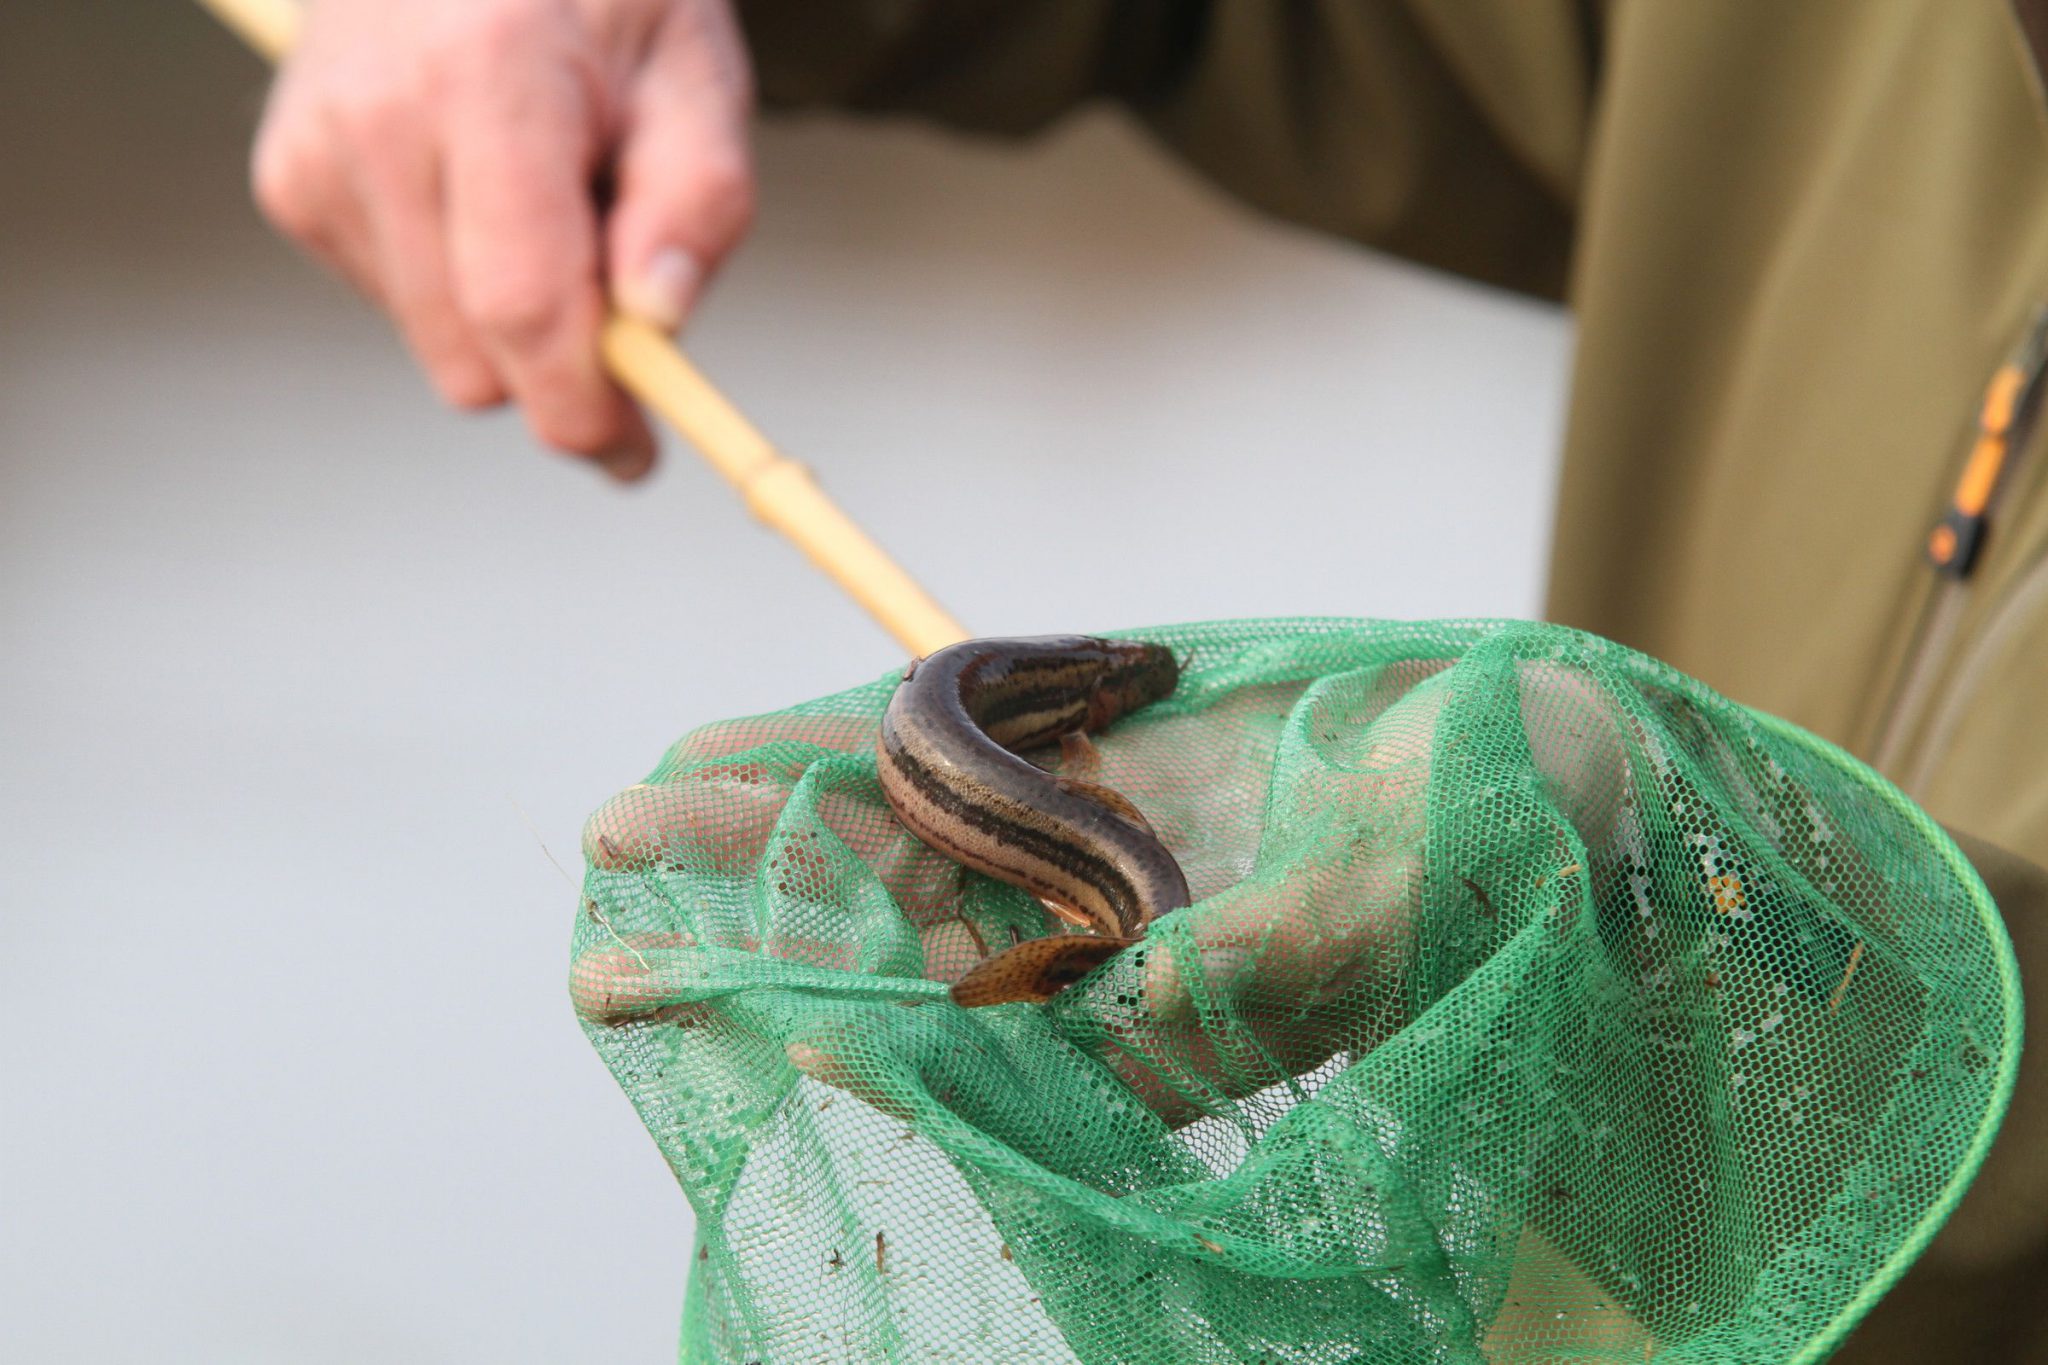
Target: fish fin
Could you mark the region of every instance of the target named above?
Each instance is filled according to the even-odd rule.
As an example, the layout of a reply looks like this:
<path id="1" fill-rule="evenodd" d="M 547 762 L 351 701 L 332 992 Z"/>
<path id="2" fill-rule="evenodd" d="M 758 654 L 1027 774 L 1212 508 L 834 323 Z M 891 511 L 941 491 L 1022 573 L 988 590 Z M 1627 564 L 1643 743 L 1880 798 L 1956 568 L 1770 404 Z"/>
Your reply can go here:
<path id="1" fill-rule="evenodd" d="M 1055 774 L 1053 780 L 1060 789 L 1068 794 L 1103 806 L 1150 837 L 1157 838 L 1156 832 L 1135 804 L 1120 792 L 1104 785 Z"/>
<path id="2" fill-rule="evenodd" d="M 1075 779 L 1084 780 L 1099 773 L 1102 755 L 1085 730 L 1070 730 L 1059 736 L 1061 768 Z"/>
<path id="3" fill-rule="evenodd" d="M 1037 898 L 1043 907 L 1065 923 L 1086 930 L 1094 931 L 1102 927 L 1095 919 L 1078 907 L 1046 897 L 1041 896 Z"/>
<path id="4" fill-rule="evenodd" d="M 1087 935 L 1056 935 L 1022 942 L 980 962 L 951 987 L 951 999 L 966 1009 L 1013 1002 L 1045 1003 L 1136 940 Z"/>

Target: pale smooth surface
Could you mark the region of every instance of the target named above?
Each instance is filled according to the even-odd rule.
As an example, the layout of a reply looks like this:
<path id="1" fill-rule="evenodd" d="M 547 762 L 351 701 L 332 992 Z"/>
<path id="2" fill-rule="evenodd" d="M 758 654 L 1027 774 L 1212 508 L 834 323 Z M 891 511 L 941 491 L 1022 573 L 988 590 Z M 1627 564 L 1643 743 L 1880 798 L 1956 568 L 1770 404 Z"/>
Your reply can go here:
<path id="1" fill-rule="evenodd" d="M 686 1203 L 570 1016 L 563 982 L 574 900 L 521 816 L 574 872 L 580 819 L 693 725 L 838 689 L 900 664 L 899 651 L 789 549 L 751 525 L 716 478 L 676 451 L 653 486 L 627 494 L 529 448 L 515 420 L 443 414 L 376 318 L 268 236 L 248 209 L 241 165 L 263 73 L 229 37 L 179 4 L 0 6 L 0 1143 L 0 1359 L 97 1362 L 644 1361 L 671 1359 L 690 1238 Z M 1536 610 L 1568 337 L 1558 314 L 1259 223 L 1212 198 L 1109 119 L 1088 119 L 1025 151 L 973 148 L 914 130 L 795 125 L 765 136 L 762 231 L 689 337 L 704 366 L 970 627 L 990 634 L 1258 614 L 1482 615 Z"/>

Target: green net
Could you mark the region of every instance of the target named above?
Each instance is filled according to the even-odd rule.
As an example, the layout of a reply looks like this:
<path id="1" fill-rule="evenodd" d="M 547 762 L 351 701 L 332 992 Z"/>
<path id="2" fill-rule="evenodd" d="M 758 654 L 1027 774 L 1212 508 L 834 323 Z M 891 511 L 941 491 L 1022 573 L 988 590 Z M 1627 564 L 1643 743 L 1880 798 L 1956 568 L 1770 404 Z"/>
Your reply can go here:
<path id="1" fill-rule="evenodd" d="M 897 676 L 777 713 L 698 729 L 590 821 L 571 987 L 587 1031 L 669 1160 L 697 1216 L 681 1354 L 690 1361 L 1478 1362 L 1507 1360 L 1769 1362 L 1823 1358 L 1926 1244 L 1974 1173 L 2009 1098 L 2019 1044 L 2017 967 L 1984 887 L 1943 832 L 1880 778 L 1824 741 L 1728 702 L 1668 667 L 1595 637 L 1547 625 L 1314 621 L 1216 623 L 1133 632 L 1182 656 L 1179 689 L 1099 735 L 1099 781 L 1132 798 L 1182 864 L 1196 901 L 1050 1003 L 959 1009 L 946 987 L 990 951 L 1063 928 L 1029 895 L 953 863 L 912 838 L 882 799 L 873 744 Z"/>

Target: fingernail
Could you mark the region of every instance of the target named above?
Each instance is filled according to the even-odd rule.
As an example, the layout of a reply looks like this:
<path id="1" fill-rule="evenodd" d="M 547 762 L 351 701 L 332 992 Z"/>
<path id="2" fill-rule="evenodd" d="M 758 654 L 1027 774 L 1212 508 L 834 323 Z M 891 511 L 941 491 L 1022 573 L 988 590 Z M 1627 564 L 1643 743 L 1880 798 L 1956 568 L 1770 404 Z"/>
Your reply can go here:
<path id="1" fill-rule="evenodd" d="M 633 482 L 644 476 L 650 469 L 654 461 L 654 451 L 645 447 L 627 444 L 596 455 L 595 461 L 610 477 L 620 482 Z"/>
<path id="2" fill-rule="evenodd" d="M 615 302 L 621 310 L 667 332 L 674 332 L 681 326 L 701 277 L 701 271 L 696 261 L 686 251 L 671 247 L 657 252 L 636 276 L 622 281 L 616 292 Z"/>

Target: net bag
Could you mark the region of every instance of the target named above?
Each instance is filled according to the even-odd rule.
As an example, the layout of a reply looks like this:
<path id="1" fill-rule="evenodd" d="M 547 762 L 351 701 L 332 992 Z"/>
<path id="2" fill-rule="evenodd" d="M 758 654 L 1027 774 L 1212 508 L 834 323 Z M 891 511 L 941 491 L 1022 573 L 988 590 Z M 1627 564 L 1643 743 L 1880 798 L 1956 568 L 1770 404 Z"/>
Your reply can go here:
<path id="1" fill-rule="evenodd" d="M 1182 865 L 1193 900 L 1047 1004 L 955 1005 L 947 987 L 991 952 L 1066 928 L 1030 896 L 927 848 L 894 816 L 878 782 L 875 735 L 898 675 L 813 702 L 696 731 L 589 821 L 570 985 L 585 1028 L 671 1164 L 697 1217 L 680 1352 L 687 1361 L 1478 1362 L 1487 1361 L 1770 1362 L 1823 1359 L 1925 1246 L 1978 1168 L 2010 1096 L 2019 1045 L 2018 969 L 1985 887 L 1943 832 L 1879 776 L 1832 746 L 1603 639 L 1540 624 L 1299 621 L 1213 623 L 1131 632 L 1179 656 L 1179 686 L 1096 735 L 1097 781 L 1129 797 Z"/>

